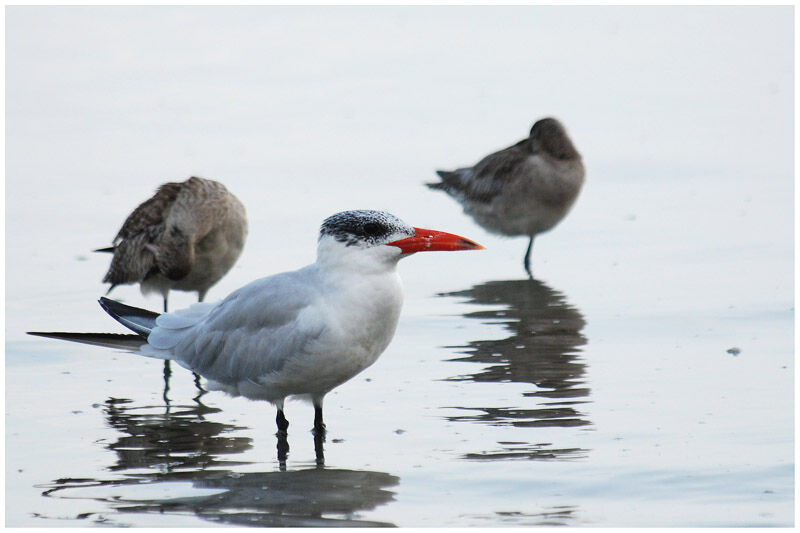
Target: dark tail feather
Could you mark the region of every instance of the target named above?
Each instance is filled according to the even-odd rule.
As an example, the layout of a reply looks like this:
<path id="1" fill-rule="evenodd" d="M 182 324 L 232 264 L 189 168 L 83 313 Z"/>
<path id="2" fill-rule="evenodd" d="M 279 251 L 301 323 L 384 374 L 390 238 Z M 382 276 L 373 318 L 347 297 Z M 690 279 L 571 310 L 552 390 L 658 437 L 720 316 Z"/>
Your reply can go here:
<path id="1" fill-rule="evenodd" d="M 126 327 L 146 339 L 155 326 L 155 321 L 159 314 L 147 310 L 126 305 L 102 296 L 99 300 L 101 307 L 112 317 Z"/>
<path id="2" fill-rule="evenodd" d="M 26 332 L 30 335 L 63 340 L 98 346 L 133 350 L 137 349 L 147 341 L 139 335 L 133 334 L 94 333 L 54 332 Z"/>
<path id="3" fill-rule="evenodd" d="M 456 173 L 452 171 L 437 170 L 436 172 L 443 180 L 447 180 L 448 178 L 452 178 Z"/>
<path id="4" fill-rule="evenodd" d="M 437 174 L 438 174 L 442 181 L 434 183 L 425 183 L 430 188 L 436 190 L 443 190 L 447 191 L 450 185 L 458 181 L 458 172 L 449 171 L 437 170 Z"/>
<path id="5" fill-rule="evenodd" d="M 114 245 L 110 247 L 98 249 L 93 250 L 93 252 L 107 253 L 114 253 L 115 249 Z"/>

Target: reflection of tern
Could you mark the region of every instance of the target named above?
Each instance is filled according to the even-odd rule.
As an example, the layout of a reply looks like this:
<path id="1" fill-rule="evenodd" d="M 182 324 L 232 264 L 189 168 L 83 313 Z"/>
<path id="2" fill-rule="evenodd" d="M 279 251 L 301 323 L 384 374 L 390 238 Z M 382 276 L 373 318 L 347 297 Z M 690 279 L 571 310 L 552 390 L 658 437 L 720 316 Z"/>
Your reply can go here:
<path id="1" fill-rule="evenodd" d="M 63 498 L 69 501 L 81 500 L 89 512 L 83 512 L 78 518 L 109 526 L 108 516 L 113 515 L 119 521 L 110 525 L 132 525 L 124 521 L 128 513 L 151 513 L 156 516 L 184 517 L 194 515 L 215 525 L 270 527 L 388 527 L 391 523 L 360 519 L 359 514 L 393 502 L 395 494 L 392 488 L 399 484 L 399 477 L 376 471 L 317 468 L 270 472 L 234 471 L 216 463 L 214 468 L 179 469 L 163 472 L 153 469 L 151 473 L 138 468 L 122 477 L 115 476 L 111 479 L 61 478 L 49 484 L 43 494 L 51 498 Z M 176 497 L 171 490 L 163 490 L 177 482 L 192 485 L 187 497 Z"/>
<path id="2" fill-rule="evenodd" d="M 576 199 L 584 180 L 584 169 L 581 158 L 560 122 L 552 118 L 545 118 L 534 123 L 529 137 L 507 148 L 487 156 L 473 166 L 450 171 L 438 171 L 441 182 L 427 184 L 430 188 L 444 191 L 461 203 L 465 212 L 487 231 L 508 236 L 526 235 L 530 238 L 524 261 L 525 270 L 530 274 L 530 255 L 535 236 L 551 229 L 565 217 Z"/>
<path id="3" fill-rule="evenodd" d="M 141 354 L 175 361 L 208 379 L 210 388 L 222 390 L 232 395 L 268 401 L 276 405 L 278 430 L 284 431 L 289 427 L 283 411 L 285 397 L 296 396 L 311 400 L 315 408 L 315 429 L 323 430 L 322 405 L 325 394 L 371 365 L 386 348 L 395 332 L 402 302 L 401 282 L 396 267 L 399 260 L 415 252 L 481 249 L 480 245 L 453 234 L 412 227 L 390 214 L 376 211 L 350 211 L 333 215 L 324 221 L 320 232 L 316 262 L 302 269 L 256 280 L 232 293 L 218 304 L 198 303 L 186 309 L 160 315 L 103 298 L 100 303 L 109 314 L 142 337 Z M 87 341 L 67 334 L 46 334 L 53 337 Z"/>
<path id="4" fill-rule="evenodd" d="M 193 177 L 181 183 L 166 183 L 160 186 L 155 195 L 138 206 L 127 218 L 114 240 L 114 246 L 98 250 L 113 253 L 111 264 L 102 282 L 111 283 L 110 292 L 116 285 L 138 283 L 144 294 L 156 292 L 162 295 L 166 313 L 169 290 L 197 291 L 199 301 L 203 302 L 206 292 L 228 272 L 238 258 L 244 245 L 247 229 L 245 210 L 241 202 L 219 182 Z"/>

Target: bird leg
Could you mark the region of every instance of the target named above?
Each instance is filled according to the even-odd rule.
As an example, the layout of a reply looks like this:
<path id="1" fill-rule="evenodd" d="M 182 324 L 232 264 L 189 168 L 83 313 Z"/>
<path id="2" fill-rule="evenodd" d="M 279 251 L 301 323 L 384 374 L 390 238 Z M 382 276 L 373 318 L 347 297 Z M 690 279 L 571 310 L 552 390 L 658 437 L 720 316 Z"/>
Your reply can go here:
<path id="1" fill-rule="evenodd" d="M 200 380 L 200 376 L 197 374 L 193 372 L 194 379 L 194 383 L 197 390 L 198 390 L 197 396 L 193 399 L 197 400 L 207 393 L 207 392 L 202 386 Z"/>
<path id="2" fill-rule="evenodd" d="M 165 360 L 164 363 L 163 375 L 164 381 L 164 388 L 163 392 L 162 397 L 165 403 L 165 404 L 169 405 L 170 402 L 168 397 L 168 393 L 170 388 L 169 385 L 169 381 L 171 374 L 171 369 L 169 364 L 169 360 Z"/>
<path id="3" fill-rule="evenodd" d="M 314 444 L 316 460 L 316 464 L 319 469 L 325 466 L 324 451 L 325 434 L 324 430 L 320 432 L 315 431 L 313 436 L 314 440 Z"/>
<path id="4" fill-rule="evenodd" d="M 285 417 L 283 410 L 279 408 L 277 412 L 276 421 L 280 435 L 281 432 L 286 433 L 289 426 L 289 422 Z"/>
<path id="5" fill-rule="evenodd" d="M 326 427 L 323 421 L 323 416 L 322 405 L 315 405 L 314 430 L 315 435 L 318 434 L 324 437 L 326 429 Z"/>
<path id="6" fill-rule="evenodd" d="M 316 464 L 318 468 L 323 468 L 325 464 L 324 455 L 324 444 L 326 436 L 326 431 L 323 419 L 322 398 L 314 398 L 312 402 L 315 410 L 313 435 L 316 459 Z"/>
<path id="7" fill-rule="evenodd" d="M 286 462 L 288 457 L 289 447 L 288 441 L 285 433 L 278 432 L 277 437 L 277 455 L 279 463 L 279 467 L 280 471 L 286 471 Z"/>
<path id="8" fill-rule="evenodd" d="M 534 240 L 534 236 L 531 236 L 524 258 L 524 267 L 530 278 L 534 278 L 532 272 L 530 268 L 530 257 L 533 245 Z"/>

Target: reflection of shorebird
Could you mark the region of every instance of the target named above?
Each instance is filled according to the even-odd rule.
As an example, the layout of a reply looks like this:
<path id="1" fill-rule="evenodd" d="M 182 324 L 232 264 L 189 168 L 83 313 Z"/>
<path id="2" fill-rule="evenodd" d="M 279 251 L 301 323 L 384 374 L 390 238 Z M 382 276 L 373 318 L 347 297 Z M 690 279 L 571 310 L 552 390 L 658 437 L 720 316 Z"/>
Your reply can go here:
<path id="1" fill-rule="evenodd" d="M 483 248 L 478 244 L 453 234 L 413 227 L 388 213 L 376 211 L 348 211 L 328 217 L 321 226 L 315 263 L 299 270 L 262 278 L 235 291 L 218 304 L 198 303 L 185 310 L 161 315 L 102 298 L 101 305 L 113 317 L 141 337 L 140 354 L 174 361 L 206 378 L 210 388 L 256 400 L 266 400 L 277 406 L 278 431 L 286 431 L 289 424 L 283 413 L 285 397 L 294 396 L 311 400 L 315 408 L 315 429 L 323 433 L 322 404 L 325 395 L 372 364 L 387 347 L 395 332 L 402 303 L 402 290 L 397 268 L 399 260 L 416 252 L 471 250 Z M 43 336 L 86 342 L 68 333 L 37 333 Z"/>
<path id="2" fill-rule="evenodd" d="M 111 284 L 109 292 L 117 285 L 139 283 L 143 294 L 156 292 L 162 295 L 166 313 L 169 290 L 198 292 L 198 300 L 202 302 L 208 289 L 215 284 L 230 270 L 242 251 L 247 233 L 247 223 L 245 209 L 241 202 L 219 182 L 193 177 L 181 183 L 166 183 L 160 186 L 155 195 L 138 206 L 127 218 L 116 236 L 112 247 L 99 250 L 113 253 L 111 263 L 103 281 Z"/>
<path id="3" fill-rule="evenodd" d="M 466 355 L 451 361 L 481 363 L 485 366 L 475 373 L 449 378 L 453 381 L 532 383 L 537 389 L 522 396 L 541 399 L 540 405 L 532 409 L 502 407 L 458 408 L 481 412 L 477 415 L 453 417 L 450 420 L 465 420 L 498 424 L 507 424 L 517 427 L 569 427 L 590 425 L 589 421 L 574 407 L 590 394 L 583 380 L 585 365 L 580 356 L 581 348 L 587 341 L 581 332 L 586 323 L 580 311 L 567 303 L 563 294 L 535 279 L 488 282 L 463 291 L 448 293 L 441 296 L 466 297 L 467 303 L 491 308 L 465 314 L 466 318 L 471 318 L 494 324 L 500 323 L 511 332 L 511 336 L 500 340 L 473 340 L 466 347 Z M 499 458 L 526 455 L 532 458 L 551 458 L 573 454 L 579 451 L 575 449 L 555 449 L 551 447 L 525 447 L 521 449 L 513 446 L 491 457 L 484 455 L 470 458 Z"/>
<path id="4" fill-rule="evenodd" d="M 584 180 L 584 169 L 581 158 L 560 122 L 551 117 L 537 121 L 533 126 L 529 137 L 505 149 L 489 155 L 473 166 L 450 171 L 438 171 L 441 182 L 427 184 L 430 188 L 444 191 L 461 203 L 465 212 L 487 231 L 508 236 L 524 235 L 530 238 L 524 261 L 525 270 L 530 274 L 530 256 L 535 236 L 551 229 L 566 216 L 578 195 Z"/>

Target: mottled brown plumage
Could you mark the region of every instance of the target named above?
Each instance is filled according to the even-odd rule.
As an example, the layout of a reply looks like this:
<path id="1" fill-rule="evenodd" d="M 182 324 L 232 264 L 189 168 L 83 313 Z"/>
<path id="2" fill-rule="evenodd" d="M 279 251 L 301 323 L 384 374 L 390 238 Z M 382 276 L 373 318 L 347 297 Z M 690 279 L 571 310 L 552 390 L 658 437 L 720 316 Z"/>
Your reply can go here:
<path id="1" fill-rule="evenodd" d="M 206 292 L 228 272 L 242 252 L 247 232 L 247 223 L 244 205 L 219 182 L 193 177 L 181 183 L 173 182 L 161 185 L 154 196 L 142 203 L 128 216 L 114 240 L 112 262 L 102 282 L 112 283 L 109 293 L 116 285 L 140 283 L 142 293 L 159 292 L 163 297 L 166 311 L 169 290 L 196 291 L 201 302 Z"/>
<path id="2" fill-rule="evenodd" d="M 534 238 L 537 234 L 550 230 L 567 215 L 583 184 L 585 171 L 580 156 L 560 122 L 552 118 L 544 118 L 534 124 L 528 137 L 509 147 L 484 157 L 476 165 L 451 171 L 437 171 L 442 181 L 426 184 L 432 189 L 444 191 L 461 203 L 464 211 L 486 230 L 508 236 L 525 235 L 531 237 L 524 261 L 525 268 L 530 274 L 529 259 Z"/>

